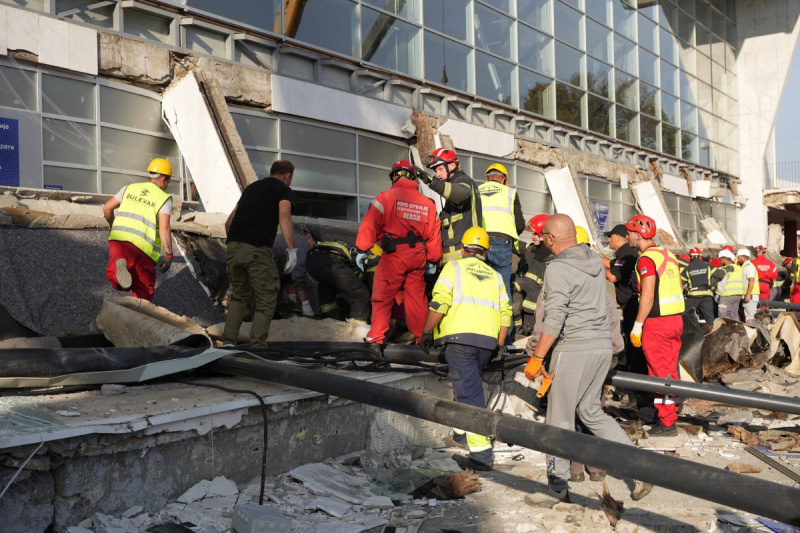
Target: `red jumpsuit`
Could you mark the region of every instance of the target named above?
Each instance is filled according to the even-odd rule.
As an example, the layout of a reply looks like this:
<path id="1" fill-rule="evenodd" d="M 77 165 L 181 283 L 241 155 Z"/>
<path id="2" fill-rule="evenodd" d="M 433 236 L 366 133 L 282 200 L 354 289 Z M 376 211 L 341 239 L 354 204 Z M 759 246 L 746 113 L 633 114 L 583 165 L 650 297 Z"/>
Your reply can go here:
<path id="1" fill-rule="evenodd" d="M 760 302 L 764 302 L 770 300 L 770 292 L 778 274 L 778 269 L 776 265 L 768 259 L 763 254 L 759 254 L 751 262 L 756 267 L 758 275 L 760 292 L 759 297 Z"/>
<path id="2" fill-rule="evenodd" d="M 424 270 L 426 262 L 437 262 L 443 257 L 440 225 L 433 201 L 420 193 L 416 182 L 400 177 L 389 189 L 382 192 L 373 200 L 360 226 L 355 245 L 360 250 L 368 250 L 386 235 L 396 239 L 406 239 L 411 232 L 422 241 L 414 244 L 398 244 L 395 252 L 389 252 L 385 249 L 377 268 L 373 284 L 371 329 L 367 338 L 367 342 L 384 343 L 397 293 L 403 289 L 407 327 L 419 340 L 427 315 L 427 298 L 425 293 Z"/>

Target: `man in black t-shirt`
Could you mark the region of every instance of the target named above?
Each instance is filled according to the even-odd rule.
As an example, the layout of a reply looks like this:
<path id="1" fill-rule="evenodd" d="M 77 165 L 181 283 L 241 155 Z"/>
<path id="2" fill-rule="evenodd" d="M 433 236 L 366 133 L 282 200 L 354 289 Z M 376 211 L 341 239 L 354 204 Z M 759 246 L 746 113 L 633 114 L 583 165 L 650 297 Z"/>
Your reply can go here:
<path id="1" fill-rule="evenodd" d="M 277 297 L 280 287 L 280 274 L 271 253 L 278 225 L 286 244 L 286 263 L 283 268 L 284 273 L 291 273 L 297 261 L 297 249 L 295 245 L 292 216 L 295 198 L 290 186 L 295 168 L 290 161 L 280 160 L 272 164 L 269 177 L 252 184 L 245 188 L 238 203 L 226 221 L 228 269 L 232 291 L 224 332 L 224 345 L 236 345 L 244 314 L 245 302 L 250 299 L 251 291 L 255 294 L 256 306 L 253 316 L 250 339 L 252 348 L 265 347 L 271 321 L 277 302 Z"/>

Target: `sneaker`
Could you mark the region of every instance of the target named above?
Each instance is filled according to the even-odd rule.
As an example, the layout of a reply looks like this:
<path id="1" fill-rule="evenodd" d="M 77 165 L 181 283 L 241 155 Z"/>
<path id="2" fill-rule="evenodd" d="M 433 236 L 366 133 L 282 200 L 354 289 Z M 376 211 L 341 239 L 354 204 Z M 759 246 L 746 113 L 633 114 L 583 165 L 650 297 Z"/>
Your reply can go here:
<path id="1" fill-rule="evenodd" d="M 652 484 L 639 481 L 635 481 L 635 486 L 631 494 L 632 500 L 637 501 L 642 499 L 649 494 L 652 490 L 654 486 Z"/>
<path id="2" fill-rule="evenodd" d="M 461 449 L 468 450 L 468 445 L 464 442 L 460 442 L 454 439 L 453 435 L 447 435 L 443 441 L 444 445 L 450 448 L 457 448 Z"/>
<path id="3" fill-rule="evenodd" d="M 571 503 L 569 492 L 567 489 L 559 492 L 553 490 L 548 487 L 545 491 L 533 494 L 526 495 L 524 498 L 524 503 L 532 507 L 539 508 L 551 508 L 560 503 Z"/>
<path id="4" fill-rule="evenodd" d="M 604 480 L 606 476 L 606 472 L 590 472 L 589 475 L 590 481 L 597 482 L 602 481 Z"/>
<path id="5" fill-rule="evenodd" d="M 124 259 L 118 259 L 116 262 L 116 278 L 118 283 L 123 290 L 130 290 L 132 283 L 132 278 L 130 273 L 128 269 L 127 261 Z"/>
<path id="6" fill-rule="evenodd" d="M 585 480 L 585 476 L 584 472 L 579 472 L 571 475 L 569 479 L 569 482 L 576 483 L 584 482 Z"/>
<path id="7" fill-rule="evenodd" d="M 670 426 L 665 426 L 660 421 L 657 425 L 647 432 L 649 438 L 669 437 L 673 437 L 678 436 L 679 432 L 677 426 L 674 424 Z"/>
<path id="8" fill-rule="evenodd" d="M 452 457 L 462 470 L 466 470 L 469 469 L 473 471 L 480 472 L 487 472 L 493 470 L 493 465 L 489 465 L 473 461 L 470 457 L 465 457 L 460 455 L 454 454 Z"/>

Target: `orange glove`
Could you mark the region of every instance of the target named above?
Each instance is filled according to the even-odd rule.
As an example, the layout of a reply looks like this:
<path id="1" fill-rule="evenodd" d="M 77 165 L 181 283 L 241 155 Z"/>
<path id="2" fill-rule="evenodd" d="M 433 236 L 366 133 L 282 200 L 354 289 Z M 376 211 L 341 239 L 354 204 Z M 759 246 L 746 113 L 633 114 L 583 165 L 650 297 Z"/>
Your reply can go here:
<path id="1" fill-rule="evenodd" d="M 554 374 L 548 374 L 543 368 L 541 372 L 543 376 L 542 383 L 536 395 L 538 398 L 542 398 L 547 392 L 551 385 L 553 380 Z"/>
<path id="2" fill-rule="evenodd" d="M 525 368 L 524 373 L 529 380 L 534 381 L 541 371 L 542 367 L 543 359 L 533 356 L 528 359 L 529 360 Z"/>
<path id="3" fill-rule="evenodd" d="M 642 345 L 642 337 L 643 323 L 636 321 L 630 335 L 631 344 L 639 349 Z"/>

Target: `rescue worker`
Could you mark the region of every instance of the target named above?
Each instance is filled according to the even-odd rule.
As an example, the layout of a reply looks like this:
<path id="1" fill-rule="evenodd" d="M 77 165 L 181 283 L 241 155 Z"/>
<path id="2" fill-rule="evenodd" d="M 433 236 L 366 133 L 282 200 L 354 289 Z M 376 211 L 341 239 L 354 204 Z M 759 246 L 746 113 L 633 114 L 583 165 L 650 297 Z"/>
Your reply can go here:
<path id="1" fill-rule="evenodd" d="M 170 218 L 173 202 L 171 197 L 166 191 L 172 176 L 172 165 L 167 159 L 157 158 L 151 161 L 147 168 L 149 179 L 145 182 L 131 184 L 124 187 L 103 205 L 103 215 L 111 228 L 108 239 L 109 245 L 109 260 L 105 275 L 115 290 L 130 291 L 134 297 L 153 302 L 157 263 L 161 272 L 165 273 L 170 268 L 173 258 Z"/>
<path id="2" fill-rule="evenodd" d="M 512 255 L 515 250 L 519 250 L 518 240 L 526 225 L 519 198 L 515 189 L 507 186 L 508 178 L 508 172 L 505 166 L 498 162 L 489 166 L 485 173 L 486 182 L 482 184 L 478 188 L 480 195 L 484 227 L 489 235 L 490 241 L 490 248 L 487 258 L 487 263 L 493 267 L 502 277 L 510 299 L 512 296 L 511 276 L 512 262 Z"/>
<path id="3" fill-rule="evenodd" d="M 798 263 L 800 262 L 800 243 L 798 243 L 798 253 L 799 257 L 793 261 L 789 270 L 791 282 L 790 303 L 800 303 L 800 266 Z"/>
<path id="4" fill-rule="evenodd" d="M 745 322 L 747 322 L 754 319 L 758 309 L 759 295 L 759 278 L 757 269 L 750 260 L 750 250 L 746 248 L 742 248 L 737 251 L 737 262 L 742 267 L 744 295 L 743 298 L 743 307 Z"/>
<path id="5" fill-rule="evenodd" d="M 766 257 L 767 248 L 762 245 L 758 245 L 755 250 L 756 257 L 751 261 L 757 271 L 759 285 L 758 289 L 760 302 L 765 302 L 773 299 L 772 295 L 779 297 L 779 291 L 775 292 L 775 288 L 781 287 L 778 281 L 778 267 Z"/>
<path id="6" fill-rule="evenodd" d="M 627 224 L 629 243 L 641 252 L 636 264 L 637 285 L 639 290 L 639 310 L 630 336 L 633 346 L 642 346 L 648 365 L 649 375 L 661 378 L 678 377 L 677 369 L 683 328 L 682 312 L 686 311 L 679 265 L 673 254 L 653 241 L 657 230 L 655 221 L 647 216 L 639 215 L 630 219 Z M 650 437 L 675 436 L 679 433 L 676 426 L 678 405 L 674 396 L 657 393 L 653 396 L 660 423 L 648 432 Z"/>
<path id="7" fill-rule="evenodd" d="M 739 305 L 744 294 L 743 273 L 742 269 L 736 262 L 736 258 L 731 251 L 723 249 L 719 252 L 718 257 L 722 266 L 719 268 L 725 272 L 725 277 L 717 284 L 718 306 L 718 313 L 719 317 L 734 320 L 739 320 Z"/>
<path id="8" fill-rule="evenodd" d="M 546 214 L 538 214 L 531 218 L 524 230 L 532 232 L 532 244 L 526 246 L 518 266 L 517 277 L 524 296 L 522 306 L 523 335 L 530 335 L 535 323 L 535 315 L 537 307 L 537 302 L 547 265 L 553 256 L 549 249 L 541 243 L 541 234 L 545 223 L 550 216 Z"/>
<path id="9" fill-rule="evenodd" d="M 473 181 L 461 168 L 458 161 L 456 152 L 445 148 L 438 148 L 426 159 L 427 167 L 436 173 L 435 179 L 422 169 L 416 169 L 417 177 L 435 192 L 445 199 L 445 204 L 440 213 L 441 223 L 441 240 L 443 248 L 443 261 L 447 262 L 458 259 L 461 255 L 460 250 L 462 236 L 466 230 L 472 227 L 482 225 L 482 219 L 481 198 Z"/>
<path id="10" fill-rule="evenodd" d="M 294 233 L 294 241 L 298 251 L 296 264 L 290 273 L 281 276 L 281 283 L 293 312 L 299 312 L 306 317 L 315 317 L 308 295 L 308 279 L 305 261 L 307 254 L 322 238 L 320 230 L 316 228 L 302 228 Z M 282 235 L 278 234 L 275 239 L 271 251 L 275 264 L 285 264 L 287 252 L 286 242 Z"/>
<path id="11" fill-rule="evenodd" d="M 508 295 L 501 276 L 485 262 L 490 245 L 489 236 L 483 228 L 477 226 L 467 230 L 462 237 L 461 246 L 462 258 L 446 263 L 434 287 L 427 318 L 420 343 L 425 351 L 430 345 L 444 346 L 443 352 L 449 367 L 449 376 L 453 385 L 455 401 L 482 408 L 486 407 L 481 371 L 485 368 L 498 348 L 503 346 L 512 320 L 512 311 Z M 453 440 L 468 447 L 469 456 L 457 459 L 462 467 L 480 471 L 490 471 L 493 466 L 493 452 L 490 437 L 462 431 L 454 428 Z"/>
<path id="12" fill-rule="evenodd" d="M 442 259 L 442 237 L 434 203 L 418 191 L 417 172 L 408 160 L 401 160 L 393 165 L 389 175 L 392 184 L 391 188 L 380 193 L 372 202 L 359 228 L 356 245 L 359 252 L 356 258 L 356 263 L 362 271 L 366 270 L 367 252 L 378 242 L 383 251 L 375 273 L 372 297 L 372 316 L 371 327 L 365 342 L 383 344 L 392 314 L 392 309 L 399 291 L 403 290 L 407 328 L 418 341 L 421 337 L 426 317 L 427 298 L 425 290 L 424 273 Z"/>
<path id="13" fill-rule="evenodd" d="M 710 261 L 709 259 L 709 263 L 713 267 L 719 269 L 722 265 L 722 263 L 719 257 L 711 257 Z M 726 245 L 724 246 L 723 246 L 722 250 L 726 250 L 731 252 L 732 253 L 735 251 L 731 245 Z"/>
<path id="14" fill-rule="evenodd" d="M 786 297 L 790 297 L 792 293 L 792 285 L 795 277 L 796 269 L 796 263 L 795 258 L 788 257 L 781 263 L 784 270 L 780 273 L 783 275 L 783 281 L 781 285 L 781 296 L 778 301 L 783 301 Z"/>
<path id="15" fill-rule="evenodd" d="M 612 357 L 612 337 L 607 315 L 612 306 L 606 283 L 603 266 L 597 254 L 588 247 L 577 242 L 577 233 L 573 221 L 567 215 L 559 214 L 549 218 L 542 233 L 544 243 L 555 256 L 545 275 L 543 290 L 543 309 L 536 315 L 543 314 L 541 332 L 536 341 L 531 338 L 528 345 L 529 361 L 524 370 L 525 376 L 534 381 L 539 375 L 552 378 L 547 409 L 546 423 L 567 430 L 575 430 L 575 415 L 597 437 L 632 446 L 631 440 L 617 422 L 601 409 L 601 395 Z M 559 457 L 547 456 L 548 486 L 544 491 L 524 497 L 525 504 L 535 507 L 552 507 L 560 502 L 570 503 L 569 485 L 570 461 Z M 652 490 L 652 485 L 637 482 L 631 495 L 634 500 L 640 500 Z M 543 371 L 543 358 L 552 351 L 548 374 Z"/>
<path id="16" fill-rule="evenodd" d="M 711 326 L 714 320 L 714 303 L 712 287 L 715 279 L 719 281 L 724 277 L 724 273 L 712 267 L 702 259 L 702 251 L 695 247 L 689 251 L 690 261 L 681 271 L 681 276 L 686 292 L 686 307 L 691 310 L 696 308 L 699 318 Z"/>
<path id="17" fill-rule="evenodd" d="M 343 241 L 320 241 L 308 252 L 305 263 L 308 274 L 318 282 L 317 290 L 321 316 L 338 320 L 350 320 L 366 324 L 370 316 L 370 292 L 357 274 L 354 259 L 348 246 Z M 347 309 L 342 308 L 339 304 L 341 298 Z"/>

